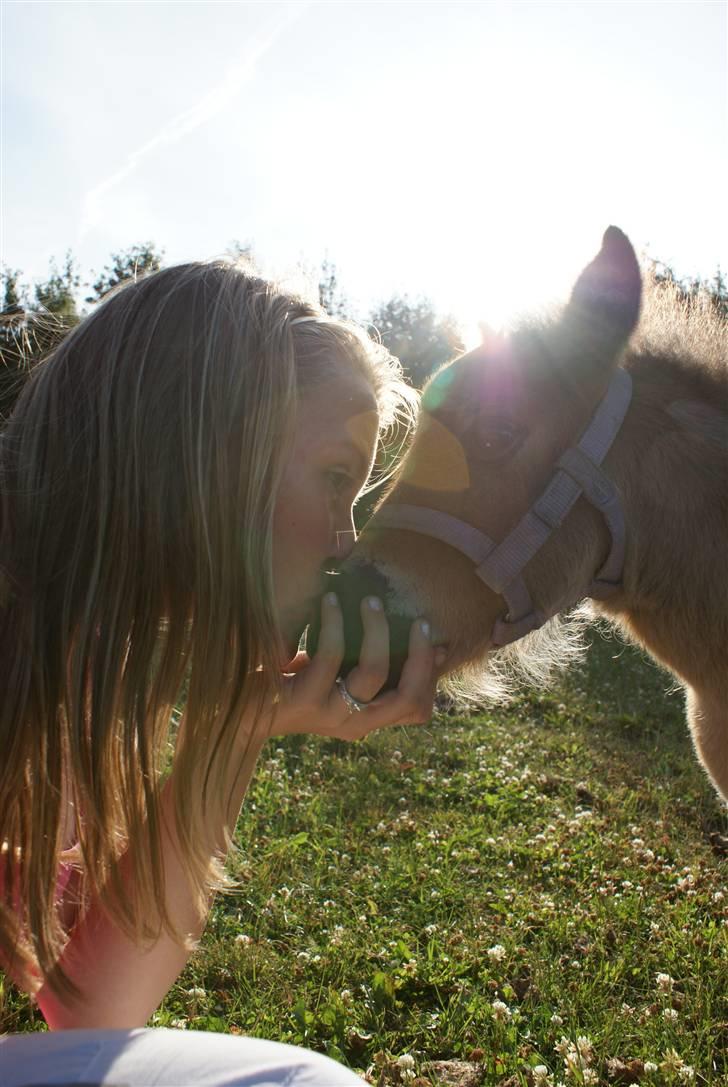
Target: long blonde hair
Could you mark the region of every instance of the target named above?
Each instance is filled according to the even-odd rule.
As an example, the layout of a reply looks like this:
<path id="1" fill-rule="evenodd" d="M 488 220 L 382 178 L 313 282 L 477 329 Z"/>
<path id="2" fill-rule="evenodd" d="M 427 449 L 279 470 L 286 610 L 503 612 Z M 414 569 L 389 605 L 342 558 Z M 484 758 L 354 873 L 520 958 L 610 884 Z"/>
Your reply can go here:
<path id="1" fill-rule="evenodd" d="M 54 900 L 60 852 L 67 846 L 67 811 L 75 811 L 83 895 L 101 899 L 122 930 L 140 940 L 153 940 L 164 929 L 179 939 L 165 910 L 160 830 L 160 792 L 175 708 L 183 704 L 188 742 L 175 756 L 177 830 L 190 884 L 201 902 L 224 881 L 196 834 L 209 801 L 220 794 L 225 751 L 230 752 L 242 711 L 274 694 L 278 680 L 271 558 L 272 514 L 298 398 L 343 364 L 365 373 L 377 397 L 383 429 L 413 413 L 413 398 L 395 361 L 355 326 L 328 318 L 320 307 L 232 263 L 219 261 L 168 268 L 117 290 L 81 323 L 33 373 L 0 437 L 0 659 L 4 665 L 0 718 L 0 960 L 26 978 L 39 974 L 61 989 L 70 985 L 57 964 L 66 936 Z M 131 898 L 125 895 L 116 861 L 132 841 Z M 202 763 L 204 789 L 192 789 Z"/>

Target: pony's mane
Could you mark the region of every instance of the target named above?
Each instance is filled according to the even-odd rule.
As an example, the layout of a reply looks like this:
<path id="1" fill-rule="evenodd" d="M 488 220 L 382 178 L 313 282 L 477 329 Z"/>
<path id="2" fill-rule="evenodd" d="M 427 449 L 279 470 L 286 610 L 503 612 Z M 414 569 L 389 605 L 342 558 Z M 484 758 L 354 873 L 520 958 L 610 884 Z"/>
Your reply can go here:
<path id="1" fill-rule="evenodd" d="M 728 395 L 728 320 L 723 316 L 709 292 L 702 290 L 687 298 L 676 284 L 658 280 L 653 272 L 647 272 L 644 279 L 644 301 L 639 325 L 632 338 L 627 352 L 626 365 L 627 369 L 670 375 L 687 384 L 697 397 L 724 404 Z"/>

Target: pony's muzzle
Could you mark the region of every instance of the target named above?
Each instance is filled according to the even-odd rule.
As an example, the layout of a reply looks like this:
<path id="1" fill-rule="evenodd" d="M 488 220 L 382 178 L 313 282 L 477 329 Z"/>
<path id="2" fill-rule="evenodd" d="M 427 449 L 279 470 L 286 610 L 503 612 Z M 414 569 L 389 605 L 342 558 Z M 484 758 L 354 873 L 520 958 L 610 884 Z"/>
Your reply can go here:
<path id="1" fill-rule="evenodd" d="M 357 563 L 327 575 L 325 590 L 336 592 L 343 613 L 345 642 L 345 653 L 340 672 L 344 677 L 358 664 L 363 640 L 363 626 L 361 618 L 361 602 L 366 597 L 375 596 L 382 600 L 385 606 L 390 588 L 386 577 L 373 565 Z M 403 616 L 386 612 L 390 639 L 390 669 L 384 689 L 393 689 L 397 687 L 408 652 L 409 639 L 412 620 Z M 316 620 L 308 627 L 306 638 L 306 651 L 311 657 L 316 653 L 320 630 L 320 618 L 317 612 Z"/>

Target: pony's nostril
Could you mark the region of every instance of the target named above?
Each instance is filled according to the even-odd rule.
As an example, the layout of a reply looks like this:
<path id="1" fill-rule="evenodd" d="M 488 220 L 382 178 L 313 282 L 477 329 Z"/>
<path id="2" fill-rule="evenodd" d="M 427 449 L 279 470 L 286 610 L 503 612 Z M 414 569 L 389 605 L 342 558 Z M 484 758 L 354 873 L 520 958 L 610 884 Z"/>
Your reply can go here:
<path id="1" fill-rule="evenodd" d="M 362 600 L 370 595 L 386 601 L 389 585 L 384 575 L 373 566 L 361 564 L 352 565 L 328 576 L 325 591 L 335 591 L 341 606 L 344 620 L 345 652 L 340 673 L 345 676 L 358 664 L 362 647 L 363 631 L 360 610 Z M 390 669 L 385 689 L 390 689 L 397 686 L 407 655 L 410 621 L 399 616 L 387 614 L 390 639 Z M 319 615 L 307 630 L 306 650 L 310 657 L 315 654 L 318 644 L 320 629 Z"/>

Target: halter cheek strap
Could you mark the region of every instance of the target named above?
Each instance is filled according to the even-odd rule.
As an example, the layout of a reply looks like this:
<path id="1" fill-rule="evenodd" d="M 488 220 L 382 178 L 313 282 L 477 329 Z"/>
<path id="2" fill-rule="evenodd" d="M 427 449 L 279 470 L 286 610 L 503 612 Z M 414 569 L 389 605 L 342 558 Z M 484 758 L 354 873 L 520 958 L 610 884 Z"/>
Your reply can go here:
<path id="1" fill-rule="evenodd" d="M 534 607 L 522 573 L 527 564 L 561 524 L 580 496 L 584 496 L 604 517 L 611 537 L 610 555 L 580 597 L 606 598 L 620 587 L 625 553 L 625 520 L 617 488 L 600 466 L 622 425 L 632 398 L 632 382 L 628 371 L 618 368 L 604 397 L 576 446 L 570 448 L 558 459 L 555 472 L 546 488 L 509 535 L 499 544 L 473 526 L 440 511 L 413 505 L 384 505 L 374 516 L 367 527 L 404 529 L 433 537 L 461 551 L 475 564 L 477 576 L 495 592 L 504 597 L 508 606 L 507 617 L 496 620 L 491 639 L 495 646 L 505 645 L 540 627 L 552 616 L 576 601 L 562 601 L 545 613 Z"/>

